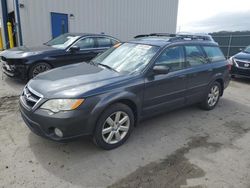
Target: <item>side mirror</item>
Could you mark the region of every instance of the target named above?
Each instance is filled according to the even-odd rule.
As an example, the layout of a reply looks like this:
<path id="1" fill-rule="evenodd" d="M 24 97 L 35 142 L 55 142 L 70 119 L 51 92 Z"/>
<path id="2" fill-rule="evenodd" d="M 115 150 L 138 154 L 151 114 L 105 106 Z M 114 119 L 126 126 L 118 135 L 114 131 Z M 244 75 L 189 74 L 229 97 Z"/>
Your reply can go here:
<path id="1" fill-rule="evenodd" d="M 159 65 L 157 65 L 153 67 L 153 70 L 154 74 L 159 74 L 157 75 L 162 74 L 168 74 L 170 70 L 171 69 L 167 66 Z"/>
<path id="2" fill-rule="evenodd" d="M 241 48 L 239 48 L 240 53 L 242 51 L 244 50 Z"/>
<path id="3" fill-rule="evenodd" d="M 80 50 L 80 47 L 76 46 L 72 46 L 72 48 L 71 46 L 69 50 L 72 52 L 76 52 Z"/>

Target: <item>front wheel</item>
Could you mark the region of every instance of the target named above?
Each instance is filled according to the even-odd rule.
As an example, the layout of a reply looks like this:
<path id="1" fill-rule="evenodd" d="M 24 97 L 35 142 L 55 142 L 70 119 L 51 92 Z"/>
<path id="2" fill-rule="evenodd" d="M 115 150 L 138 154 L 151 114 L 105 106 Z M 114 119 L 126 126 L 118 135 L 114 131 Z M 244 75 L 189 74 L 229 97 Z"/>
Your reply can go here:
<path id="1" fill-rule="evenodd" d="M 214 109 L 217 104 L 219 101 L 221 94 L 222 89 L 221 84 L 216 81 L 217 82 L 215 82 L 211 85 L 209 90 L 207 94 L 207 96 L 201 104 L 202 109 L 209 110 L 210 110 Z"/>
<path id="2" fill-rule="evenodd" d="M 120 146 L 121 145 L 127 140 L 134 126 L 134 115 L 132 111 L 127 105 L 119 103 L 118 103 L 111 106 L 102 114 L 97 123 L 96 128 L 93 139 L 96 144 L 100 147 L 107 150 L 113 149 Z"/>
<path id="3" fill-rule="evenodd" d="M 29 73 L 29 79 L 31 79 L 35 77 L 39 74 L 46 71 L 50 70 L 52 68 L 51 65 L 45 62 L 40 62 L 38 63 L 37 63 L 30 68 Z"/>

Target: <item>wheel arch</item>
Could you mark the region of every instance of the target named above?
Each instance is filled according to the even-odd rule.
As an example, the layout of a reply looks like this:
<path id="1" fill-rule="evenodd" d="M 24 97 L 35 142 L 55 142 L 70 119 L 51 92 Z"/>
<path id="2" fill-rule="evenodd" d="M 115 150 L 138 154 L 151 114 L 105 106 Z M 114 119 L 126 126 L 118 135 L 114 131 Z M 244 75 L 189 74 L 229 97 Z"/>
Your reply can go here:
<path id="1" fill-rule="evenodd" d="M 138 124 L 140 115 L 140 101 L 136 95 L 132 93 L 128 92 L 121 92 L 117 93 L 113 93 L 112 95 L 108 95 L 102 98 L 95 107 L 92 111 L 91 114 L 94 114 L 94 118 L 92 119 L 90 123 L 94 125 L 94 129 L 99 118 L 109 106 L 110 106 L 117 103 L 121 103 L 127 105 L 132 111 L 134 115 L 135 121 L 135 126 Z"/>
<path id="2" fill-rule="evenodd" d="M 224 82 L 222 78 L 218 78 L 213 82 L 218 82 L 221 86 L 221 91 L 220 96 L 223 96 L 224 90 Z"/>

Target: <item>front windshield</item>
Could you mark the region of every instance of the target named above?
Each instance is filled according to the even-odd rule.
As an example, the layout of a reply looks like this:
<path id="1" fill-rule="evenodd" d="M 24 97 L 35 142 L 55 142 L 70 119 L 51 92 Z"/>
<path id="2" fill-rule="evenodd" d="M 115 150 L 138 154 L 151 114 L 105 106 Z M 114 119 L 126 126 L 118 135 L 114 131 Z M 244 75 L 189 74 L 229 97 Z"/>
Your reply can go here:
<path id="1" fill-rule="evenodd" d="M 68 34 L 64 34 L 57 37 L 53 39 L 46 43 L 45 44 L 45 45 L 50 46 L 61 49 L 65 49 L 80 37 L 81 36 L 77 36 L 67 33 Z"/>
<path id="2" fill-rule="evenodd" d="M 107 66 L 118 72 L 130 74 L 132 73 L 139 72 L 145 68 L 152 58 L 156 53 L 158 51 L 159 47 L 148 45 L 140 44 L 128 43 L 124 43 L 118 47 L 116 46 L 111 48 L 99 56 L 92 60 L 94 63 Z"/>
<path id="3" fill-rule="evenodd" d="M 244 52 L 250 53 L 250 46 L 247 46 L 244 50 Z"/>

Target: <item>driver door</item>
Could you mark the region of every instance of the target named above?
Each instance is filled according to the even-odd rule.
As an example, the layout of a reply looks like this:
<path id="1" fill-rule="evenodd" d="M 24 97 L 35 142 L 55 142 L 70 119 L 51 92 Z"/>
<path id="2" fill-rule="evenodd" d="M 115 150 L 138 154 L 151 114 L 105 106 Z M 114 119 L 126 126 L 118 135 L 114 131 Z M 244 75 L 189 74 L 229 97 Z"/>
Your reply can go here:
<path id="1" fill-rule="evenodd" d="M 185 104 L 185 96 L 187 88 L 187 78 L 186 74 L 185 65 L 184 50 L 182 46 L 173 46 L 165 49 L 156 60 L 154 65 L 159 65 L 168 66 L 169 70 L 168 74 L 157 75 L 153 73 L 152 74 L 153 70 L 146 76 L 145 81 L 144 99 L 143 108 L 143 115 L 147 116 L 148 115 L 156 113 L 161 111 L 170 110 L 181 106 Z"/>

